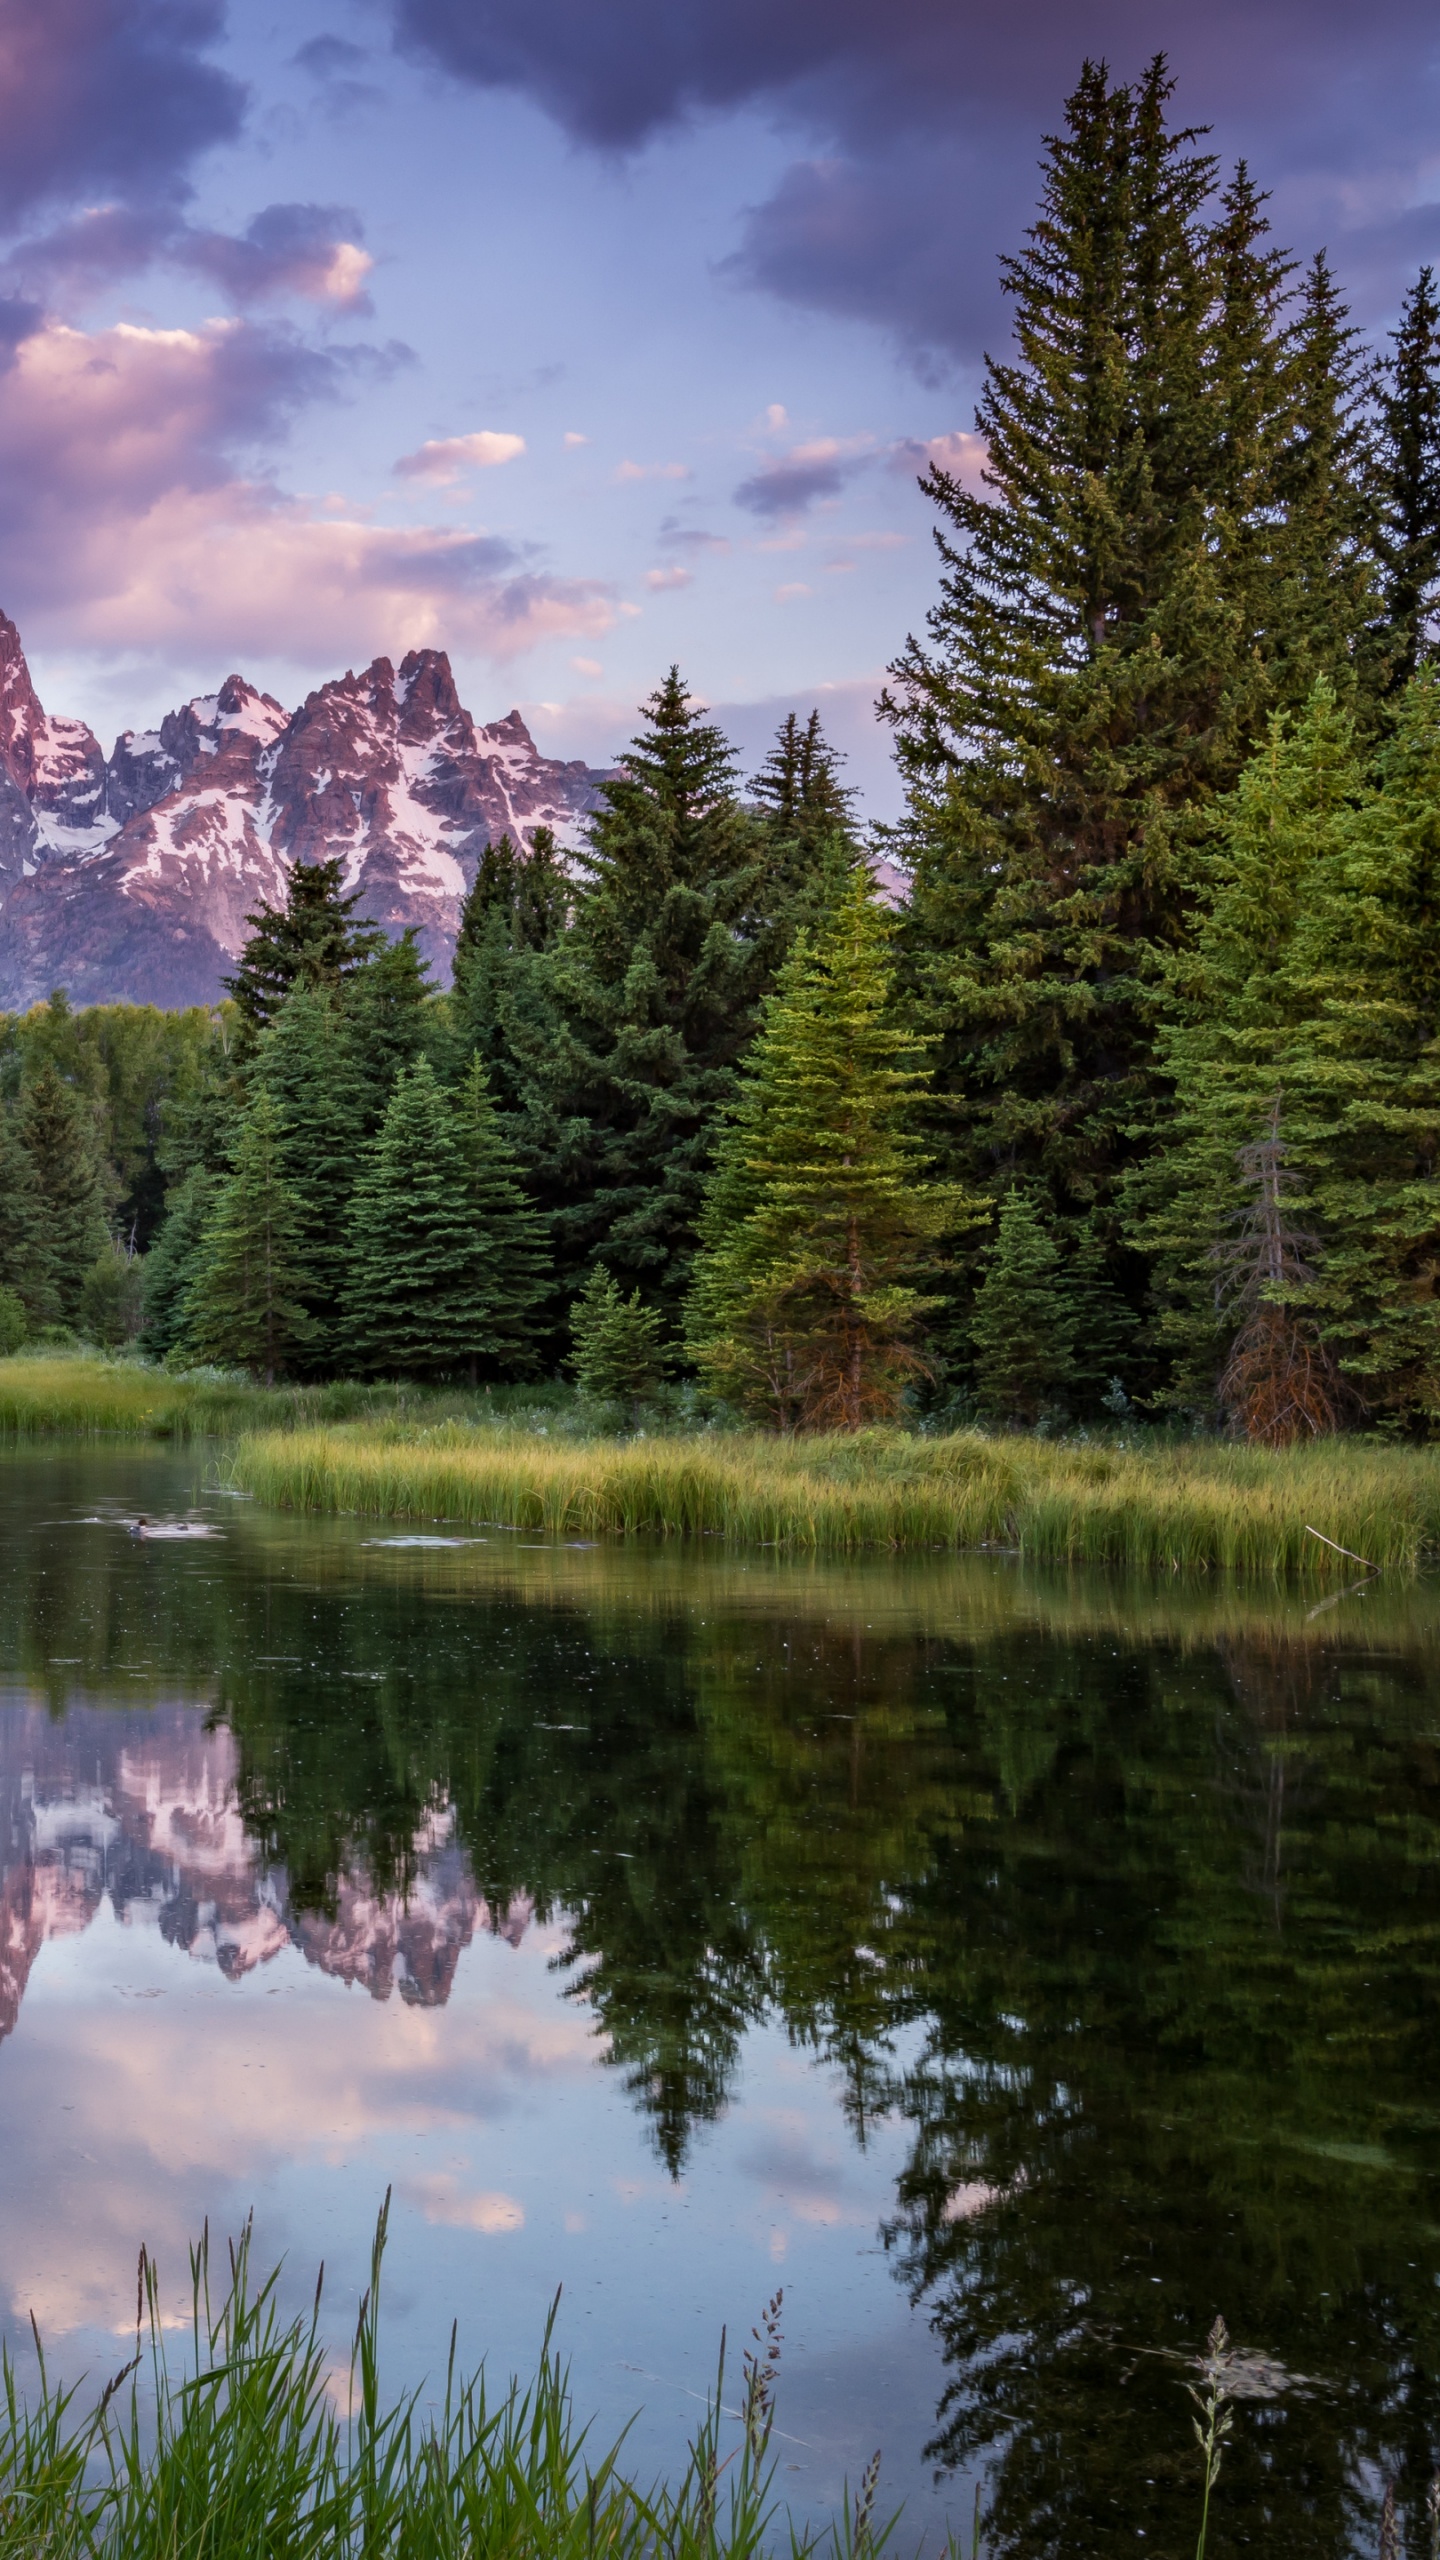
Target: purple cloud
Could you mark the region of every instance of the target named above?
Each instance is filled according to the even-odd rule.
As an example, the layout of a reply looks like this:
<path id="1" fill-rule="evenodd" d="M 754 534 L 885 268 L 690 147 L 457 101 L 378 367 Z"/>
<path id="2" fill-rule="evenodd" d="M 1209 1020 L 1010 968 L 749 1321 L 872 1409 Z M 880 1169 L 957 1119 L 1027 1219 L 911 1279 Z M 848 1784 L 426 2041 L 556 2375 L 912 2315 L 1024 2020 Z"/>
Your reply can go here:
<path id="1" fill-rule="evenodd" d="M 1327 239 L 1341 274 L 1353 272 L 1364 312 L 1390 307 L 1415 261 L 1440 236 L 1440 210 L 1425 205 L 1438 103 L 1434 13 L 1422 0 L 1382 0 L 1360 12 L 1347 0 L 1213 0 L 1206 10 L 1156 10 L 1152 0 L 1093 0 L 1081 20 L 1060 0 L 1002 11 L 937 0 L 654 0 L 618 0 L 598 14 L 588 0 L 393 0 L 397 42 L 465 83 L 526 93 L 577 139 L 606 151 L 628 151 L 688 117 L 745 106 L 780 114 L 813 144 L 750 216 L 730 272 L 789 300 L 888 325 L 912 351 L 972 358 L 1002 324 L 994 252 L 1014 242 L 1033 202 L 1035 158 L 1087 51 L 1131 78 L 1160 43 L 1170 49 L 1184 119 L 1211 123 L 1223 154 L 1245 153 L 1274 195 L 1278 234 L 1304 251 Z"/>
<path id="2" fill-rule="evenodd" d="M 850 478 L 874 457 L 863 439 L 844 444 L 832 437 L 805 442 L 766 460 L 755 474 L 740 484 L 733 494 L 736 505 L 770 520 L 798 515 L 818 500 L 838 496 Z"/>
<path id="3" fill-rule="evenodd" d="M 353 208 L 290 203 L 265 207 L 238 237 L 191 226 L 174 208 L 112 206 L 85 213 L 41 235 L 17 243 L 5 264 L 4 274 L 69 306 L 117 279 L 161 262 L 203 275 L 237 308 L 292 296 L 360 316 L 371 310 L 364 284 L 374 263 L 363 247 L 363 224 Z"/>
<path id="4" fill-rule="evenodd" d="M 220 0 L 7 0 L 5 15 L 5 78 L 0 84 L 0 226 L 14 227 L 45 207 L 109 192 L 135 201 L 154 202 L 186 193 L 190 168 L 200 153 L 238 133 L 246 101 L 243 86 L 203 56 L 223 32 Z"/>

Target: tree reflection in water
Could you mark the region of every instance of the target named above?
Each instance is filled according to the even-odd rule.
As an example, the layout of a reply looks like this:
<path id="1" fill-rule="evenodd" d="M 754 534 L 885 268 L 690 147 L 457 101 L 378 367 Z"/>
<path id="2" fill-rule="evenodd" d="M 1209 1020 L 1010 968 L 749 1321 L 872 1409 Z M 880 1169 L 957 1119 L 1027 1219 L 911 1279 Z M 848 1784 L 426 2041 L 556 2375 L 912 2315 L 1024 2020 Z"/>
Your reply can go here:
<path id="1" fill-rule="evenodd" d="M 207 1685 L 211 1719 L 234 1736 L 243 1822 L 299 1912 L 331 1913 L 347 1876 L 403 1898 L 440 1812 L 492 1914 L 526 1898 L 569 1928 L 562 1968 L 675 2175 L 727 2100 L 748 2026 L 768 2013 L 841 2076 L 855 2140 L 883 2113 L 911 2127 L 910 2155 L 883 2235 L 898 2278 L 931 2319 L 948 2368 L 931 2450 L 938 2465 L 991 2458 L 990 2548 L 1019 2556 L 1186 2543 L 1199 2510 L 1184 2368 L 1221 2310 L 1237 2339 L 1318 2380 L 1241 2410 L 1212 2519 L 1210 2548 L 1341 2554 L 1372 2539 L 1379 2479 L 1393 2471 L 1409 2549 L 1428 2548 L 1425 2496 L 1439 2451 L 1436 2026 L 1440 1947 L 1440 1653 L 1421 1593 L 1309 1618 L 1305 1602 L 1049 1587 L 989 1568 L 900 1578 L 574 1560 L 369 1558 L 337 1531 L 305 1541 L 249 1520 L 218 1555 L 165 1583 L 165 1668 Z M 11 1555 L 9 1659 L 35 1683 L 63 1650 L 96 1682 L 157 1633 L 149 1560 L 75 1549 L 74 1586 Z"/>

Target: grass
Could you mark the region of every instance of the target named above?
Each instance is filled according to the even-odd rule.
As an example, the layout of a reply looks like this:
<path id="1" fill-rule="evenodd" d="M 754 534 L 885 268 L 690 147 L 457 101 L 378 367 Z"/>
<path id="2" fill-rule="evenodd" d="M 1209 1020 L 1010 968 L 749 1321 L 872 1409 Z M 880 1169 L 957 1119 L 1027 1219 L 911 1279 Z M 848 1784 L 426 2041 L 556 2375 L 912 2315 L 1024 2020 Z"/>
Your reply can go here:
<path id="1" fill-rule="evenodd" d="M 212 2305 L 209 2244 L 191 2252 L 192 2311 L 181 2373 L 177 2374 L 153 2270 L 144 2259 L 134 2355 L 86 2413 L 48 2377 L 42 2352 L 38 2398 L 26 2402 L 7 2353 L 0 2396 L 0 2560 L 405 2560 L 714 2560 L 749 2560 L 778 2549 L 802 2556 L 817 2549 L 778 2509 L 770 2447 L 778 2350 L 776 2297 L 745 2363 L 738 2431 L 730 2454 L 721 2454 L 724 2368 L 678 2484 L 642 2487 L 620 2470 L 621 2445 L 592 2457 L 547 2329 L 536 2378 L 491 2398 L 484 2373 L 457 2378 L 453 2344 L 442 2402 L 381 2396 L 377 2311 L 389 2200 L 382 2212 L 347 2376 L 332 2372 L 319 2329 L 319 2288 L 310 2315 L 286 2323 L 277 2306 L 278 2272 L 253 2282 L 248 2231 L 229 2255 L 228 2280 Z M 835 2560 L 875 2560 L 890 2533 L 873 2522 L 874 2467 L 823 2543 Z"/>
<path id="2" fill-rule="evenodd" d="M 174 1374 L 136 1360 L 81 1352 L 21 1355 L 0 1361 L 0 1434 L 187 1438 L 226 1435 L 245 1428 L 278 1427 L 367 1418 L 379 1421 L 479 1418 L 496 1409 L 539 1413 L 574 1404 L 566 1390 L 535 1388 L 505 1391 L 487 1400 L 483 1391 L 420 1389 L 342 1381 L 321 1386 L 264 1388 L 236 1375 L 210 1371 Z"/>
<path id="3" fill-rule="evenodd" d="M 237 1437 L 236 1483 L 279 1508 L 469 1523 L 502 1522 L 554 1536 L 708 1538 L 802 1555 L 1005 1549 L 1038 1564 L 1123 1567 L 1137 1572 L 1302 1575 L 1334 1585 L 1359 1570 L 1336 1547 L 1381 1567 L 1411 1568 L 1440 1555 L 1440 1453 L 1337 1438 L 1283 1453 L 1130 1431 L 1111 1442 L 888 1431 L 791 1440 L 670 1426 L 646 1437 L 602 1433 L 569 1389 L 431 1390 L 349 1382 L 268 1390 L 216 1372 L 174 1376 L 132 1360 L 64 1355 L 0 1360 L 0 1435 Z"/>
<path id="4" fill-rule="evenodd" d="M 1198 1442 L 1106 1446 L 965 1434 L 926 1439 L 893 1432 L 787 1441 L 715 1433 L 627 1440 L 544 1437 L 533 1429 L 394 1423 L 247 1433 L 233 1460 L 236 1483 L 275 1507 L 530 1528 L 554 1536 L 709 1537 L 800 1553 L 1000 1548 L 1046 1564 L 1108 1565 L 1178 1573 L 1214 1570 L 1354 1580 L 1358 1568 L 1310 1532 L 1377 1565 L 1412 1567 L 1440 1553 L 1440 1454 L 1336 1440 L 1285 1453 Z"/>

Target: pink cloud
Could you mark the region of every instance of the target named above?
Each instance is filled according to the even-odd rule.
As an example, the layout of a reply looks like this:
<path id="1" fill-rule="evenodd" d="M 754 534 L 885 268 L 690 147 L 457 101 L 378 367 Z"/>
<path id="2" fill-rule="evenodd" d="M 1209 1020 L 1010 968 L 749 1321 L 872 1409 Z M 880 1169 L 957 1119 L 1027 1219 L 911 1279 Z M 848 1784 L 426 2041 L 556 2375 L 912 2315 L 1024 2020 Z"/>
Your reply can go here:
<path id="1" fill-rule="evenodd" d="M 357 510 L 295 498 L 234 469 L 227 447 L 275 431 L 296 404 L 330 381 L 295 342 L 232 321 L 186 331 L 121 326 L 90 334 L 51 322 L 22 341 L 0 381 L 0 595 L 37 635 L 80 646 L 202 654 L 227 660 L 280 651 L 300 662 L 438 644 L 509 660 L 552 635 L 593 640 L 613 624 L 616 606 L 600 583 L 551 578 L 511 543 L 458 528 L 378 526 Z"/>
<path id="2" fill-rule="evenodd" d="M 396 475 L 433 485 L 451 487 L 470 471 L 500 466 L 526 453 L 525 438 L 513 433 L 483 430 L 459 436 L 426 441 L 416 452 L 400 457 L 392 467 Z"/>

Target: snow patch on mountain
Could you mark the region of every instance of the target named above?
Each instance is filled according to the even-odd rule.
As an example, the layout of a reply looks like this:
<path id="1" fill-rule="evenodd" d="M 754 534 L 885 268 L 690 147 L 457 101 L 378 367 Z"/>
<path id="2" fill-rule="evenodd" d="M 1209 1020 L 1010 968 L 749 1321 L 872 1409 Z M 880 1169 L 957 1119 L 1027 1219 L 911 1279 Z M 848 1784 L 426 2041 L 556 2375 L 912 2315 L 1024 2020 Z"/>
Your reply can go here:
<path id="1" fill-rule="evenodd" d="M 37 698 L 16 626 L 0 614 L 0 1005 L 26 1006 L 63 984 L 74 1002 L 213 1003 L 243 946 L 255 906 L 283 899 L 289 866 L 337 857 L 365 915 L 394 936 L 411 927 L 440 978 L 447 976 L 461 909 L 486 844 L 506 832 L 522 847 L 545 825 L 566 848 L 579 847 L 606 776 L 583 765 L 542 756 L 518 712 L 480 728 L 460 702 L 447 656 L 432 649 L 408 653 L 397 670 L 384 658 L 320 687 L 293 713 L 237 675 L 167 715 L 158 730 L 123 731 L 107 759 L 85 723 L 47 714 Z"/>

